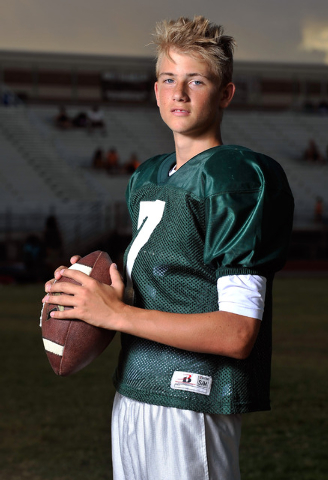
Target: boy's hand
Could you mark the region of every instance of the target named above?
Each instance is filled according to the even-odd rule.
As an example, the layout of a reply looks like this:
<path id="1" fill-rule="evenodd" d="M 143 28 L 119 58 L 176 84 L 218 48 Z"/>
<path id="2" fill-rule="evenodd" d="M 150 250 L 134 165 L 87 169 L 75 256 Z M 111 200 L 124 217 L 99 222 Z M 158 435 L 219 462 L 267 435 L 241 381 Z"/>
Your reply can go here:
<path id="1" fill-rule="evenodd" d="M 60 300 L 60 304 L 64 306 L 74 307 L 68 310 L 52 312 L 51 317 L 61 319 L 72 319 L 77 318 L 98 327 L 106 328 L 112 330 L 117 330 L 117 326 L 115 322 L 125 305 L 123 302 L 124 284 L 115 264 L 112 264 L 110 268 L 110 274 L 112 282 L 111 286 L 106 285 L 77 270 L 71 270 L 64 267 L 55 271 L 55 279 L 66 277 L 75 280 L 79 285 L 63 281 L 59 282 L 47 282 L 46 287 L 47 294 L 42 301 L 49 303 L 58 304 L 58 299 L 57 293 L 62 293 Z M 77 257 L 72 257 L 73 260 Z"/>

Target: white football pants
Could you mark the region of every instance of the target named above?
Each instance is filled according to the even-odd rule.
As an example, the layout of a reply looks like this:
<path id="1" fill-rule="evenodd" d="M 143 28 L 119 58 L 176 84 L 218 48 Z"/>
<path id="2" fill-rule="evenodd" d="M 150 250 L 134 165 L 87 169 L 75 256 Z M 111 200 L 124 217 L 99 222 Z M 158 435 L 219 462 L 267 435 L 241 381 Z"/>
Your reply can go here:
<path id="1" fill-rule="evenodd" d="M 114 400 L 112 419 L 112 455 L 114 480 L 240 480 L 239 463 L 239 446 L 241 431 L 241 415 L 213 415 L 178 409 L 146 404 L 129 399 L 117 393 Z"/>

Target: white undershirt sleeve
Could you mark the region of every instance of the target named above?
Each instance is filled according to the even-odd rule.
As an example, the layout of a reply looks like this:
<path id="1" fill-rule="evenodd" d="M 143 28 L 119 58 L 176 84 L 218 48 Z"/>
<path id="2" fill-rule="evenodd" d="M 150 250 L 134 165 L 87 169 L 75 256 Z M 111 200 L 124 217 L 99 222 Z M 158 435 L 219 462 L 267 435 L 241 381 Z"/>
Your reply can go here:
<path id="1" fill-rule="evenodd" d="M 266 289 L 266 278 L 258 275 L 251 275 L 231 275 L 220 277 L 217 282 L 218 298 L 219 310 L 238 314 L 262 320 Z"/>

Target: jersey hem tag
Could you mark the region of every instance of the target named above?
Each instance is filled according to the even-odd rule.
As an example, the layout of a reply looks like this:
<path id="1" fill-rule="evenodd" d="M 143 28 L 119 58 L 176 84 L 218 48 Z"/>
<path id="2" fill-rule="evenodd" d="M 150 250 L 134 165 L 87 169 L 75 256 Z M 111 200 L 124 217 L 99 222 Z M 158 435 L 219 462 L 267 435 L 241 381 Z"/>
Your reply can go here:
<path id="1" fill-rule="evenodd" d="M 188 372 L 175 371 L 172 377 L 171 382 L 171 388 L 177 390 L 188 391 L 208 396 L 210 394 L 212 382 L 212 377 Z"/>

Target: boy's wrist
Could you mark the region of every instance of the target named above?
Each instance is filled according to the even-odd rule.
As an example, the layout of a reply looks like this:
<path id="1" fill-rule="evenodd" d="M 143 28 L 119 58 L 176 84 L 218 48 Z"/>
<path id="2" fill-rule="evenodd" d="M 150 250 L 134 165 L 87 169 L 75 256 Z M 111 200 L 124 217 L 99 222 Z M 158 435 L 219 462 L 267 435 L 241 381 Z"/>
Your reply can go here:
<path id="1" fill-rule="evenodd" d="M 115 321 L 115 330 L 124 333 L 132 333 L 131 331 L 133 324 L 133 320 L 131 319 L 135 318 L 136 314 L 137 313 L 133 311 L 137 309 L 136 308 L 124 303 L 123 302 L 120 311 L 116 316 Z"/>

